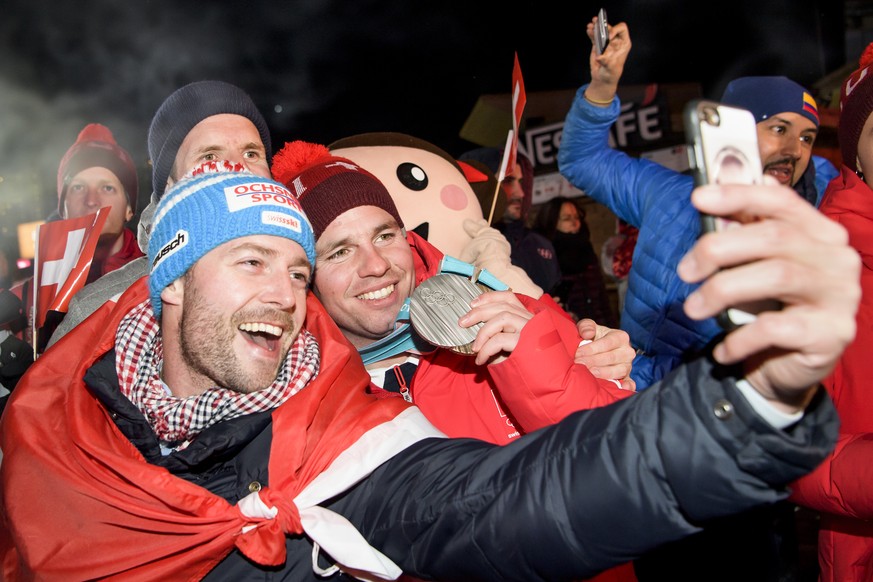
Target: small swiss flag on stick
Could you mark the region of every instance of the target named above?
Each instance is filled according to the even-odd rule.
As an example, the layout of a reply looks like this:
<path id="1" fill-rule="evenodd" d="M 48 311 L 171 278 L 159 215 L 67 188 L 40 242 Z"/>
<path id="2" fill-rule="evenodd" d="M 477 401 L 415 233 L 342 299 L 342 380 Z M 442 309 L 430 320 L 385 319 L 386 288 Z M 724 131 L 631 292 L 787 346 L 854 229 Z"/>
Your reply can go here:
<path id="1" fill-rule="evenodd" d="M 77 218 L 51 222 L 40 225 L 37 236 L 36 257 L 34 284 L 36 291 L 34 295 L 34 332 L 44 325 L 48 310 L 67 312 L 71 297 L 85 285 L 100 234 L 111 209 L 105 206 L 96 213 Z"/>
<path id="2" fill-rule="evenodd" d="M 519 127 L 526 103 L 526 94 L 517 52 L 514 56 L 514 63 L 512 75 L 512 94 L 513 128 L 508 132 L 507 139 L 499 168 L 496 177 L 498 183 L 492 201 L 491 209 L 488 218 L 488 223 L 491 224 L 498 194 L 500 190 L 500 183 L 506 178 L 507 174 L 512 174 L 516 163 L 518 144 Z"/>

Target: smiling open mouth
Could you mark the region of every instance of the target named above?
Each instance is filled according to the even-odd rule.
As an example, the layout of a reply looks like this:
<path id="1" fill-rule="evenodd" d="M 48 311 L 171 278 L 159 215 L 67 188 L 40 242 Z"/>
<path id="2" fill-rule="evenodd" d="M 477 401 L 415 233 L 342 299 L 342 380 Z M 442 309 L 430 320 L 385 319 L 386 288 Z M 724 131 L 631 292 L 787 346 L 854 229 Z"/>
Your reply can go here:
<path id="1" fill-rule="evenodd" d="M 251 342 L 268 351 L 275 351 L 283 332 L 282 328 L 277 326 L 261 322 L 254 323 L 242 323 L 237 328 L 248 337 Z"/>
<path id="2" fill-rule="evenodd" d="M 394 284 L 391 284 L 379 290 L 363 293 L 355 297 L 363 300 L 374 300 L 381 299 L 388 296 L 393 292 L 395 287 Z"/>

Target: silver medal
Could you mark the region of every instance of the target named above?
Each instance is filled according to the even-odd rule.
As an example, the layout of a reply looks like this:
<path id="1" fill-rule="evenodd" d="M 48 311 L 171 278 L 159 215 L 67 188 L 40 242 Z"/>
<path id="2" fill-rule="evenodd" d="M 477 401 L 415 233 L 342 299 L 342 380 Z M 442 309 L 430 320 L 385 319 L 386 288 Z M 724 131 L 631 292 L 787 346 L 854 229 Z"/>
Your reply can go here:
<path id="1" fill-rule="evenodd" d="M 465 277 L 453 274 L 438 274 L 424 281 L 415 290 L 410 299 L 410 317 L 412 325 L 418 335 L 427 341 L 437 346 L 451 349 L 462 354 L 472 354 L 471 345 L 483 323 L 479 322 L 468 328 L 463 328 L 458 325 L 458 319 L 470 310 L 470 301 L 484 292 L 483 288 Z"/>

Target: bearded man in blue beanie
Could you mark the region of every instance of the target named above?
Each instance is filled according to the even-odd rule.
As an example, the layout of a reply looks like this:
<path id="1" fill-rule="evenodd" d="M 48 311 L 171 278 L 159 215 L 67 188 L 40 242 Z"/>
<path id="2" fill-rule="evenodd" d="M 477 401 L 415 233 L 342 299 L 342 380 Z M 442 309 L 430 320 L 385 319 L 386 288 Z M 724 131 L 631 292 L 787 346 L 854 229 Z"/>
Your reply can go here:
<path id="1" fill-rule="evenodd" d="M 151 202 L 143 211 L 139 221 L 138 244 L 143 251 L 147 251 L 153 213 L 166 188 L 199 164 L 207 161 L 237 166 L 264 177 L 270 177 L 269 161 L 272 154 L 270 134 L 266 122 L 249 95 L 238 87 L 222 81 L 204 80 L 185 85 L 166 98 L 153 117 L 148 134 L 148 150 L 152 168 L 152 188 Z M 148 272 L 146 260 L 142 257 L 88 285 L 79 292 L 71 302 L 66 317 L 53 334 L 49 346 L 56 342 L 110 298 L 123 292 L 135 281 Z"/>
<path id="2" fill-rule="evenodd" d="M 722 331 L 714 318 L 695 322 L 685 315 L 681 306 L 696 286 L 681 282 L 676 273 L 677 263 L 700 235 L 699 215 L 689 202 L 694 179 L 648 160 L 634 158 L 608 146 L 609 129 L 619 116 L 621 103 L 615 93 L 632 43 L 625 22 L 610 27 L 610 43 L 603 55 L 591 54 L 591 82 L 581 87 L 566 118 L 558 156 L 559 170 L 572 184 L 612 210 L 619 218 L 640 229 L 628 281 L 628 288 L 620 321 L 638 355 L 634 360 L 631 375 L 640 391 L 666 375 L 690 353 L 697 352 Z M 722 98 L 722 102 L 751 110 L 757 122 L 759 149 L 764 172 L 783 184 L 801 190 L 800 195 L 813 204 L 818 198 L 814 184 L 816 170 L 810 162 L 812 147 L 818 132 L 819 118 L 815 101 L 808 91 L 786 77 L 743 77 L 730 82 Z M 821 184 L 821 191 L 836 171 L 831 164 L 832 172 Z M 594 33 L 589 23 L 589 36 Z"/>

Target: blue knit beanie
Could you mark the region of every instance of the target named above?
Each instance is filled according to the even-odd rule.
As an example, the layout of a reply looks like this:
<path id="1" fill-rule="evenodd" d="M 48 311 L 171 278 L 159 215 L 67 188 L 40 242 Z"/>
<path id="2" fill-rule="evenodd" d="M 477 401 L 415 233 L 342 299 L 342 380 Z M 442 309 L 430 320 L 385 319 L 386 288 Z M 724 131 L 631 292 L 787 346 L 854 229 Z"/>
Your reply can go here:
<path id="1" fill-rule="evenodd" d="M 254 235 L 274 235 L 289 239 L 301 245 L 311 265 L 315 264 L 315 242 L 311 226 L 295 196 L 283 184 L 246 172 L 201 173 L 173 184 L 157 206 L 148 251 L 150 265 L 149 292 L 155 315 L 159 317 L 162 309 L 161 293 L 164 288 L 183 275 L 202 257 L 223 243 L 242 237 Z"/>
<path id="2" fill-rule="evenodd" d="M 735 79 L 728 84 L 721 99 L 722 103 L 743 108 L 751 111 L 757 123 L 783 112 L 793 112 L 810 119 L 818 128 L 819 124 L 819 117 L 816 102 L 810 93 L 800 85 L 784 76 L 754 76 Z"/>
<path id="3" fill-rule="evenodd" d="M 263 117 L 248 94 L 238 87 L 222 81 L 207 80 L 191 83 L 177 90 L 166 99 L 156 112 L 149 129 L 148 138 L 148 151 L 152 166 L 153 202 L 157 202 L 162 197 L 179 148 L 187 135 L 198 123 L 211 116 L 222 114 L 236 114 L 249 119 L 256 127 L 265 148 L 268 161 L 272 154 L 270 133 Z"/>

